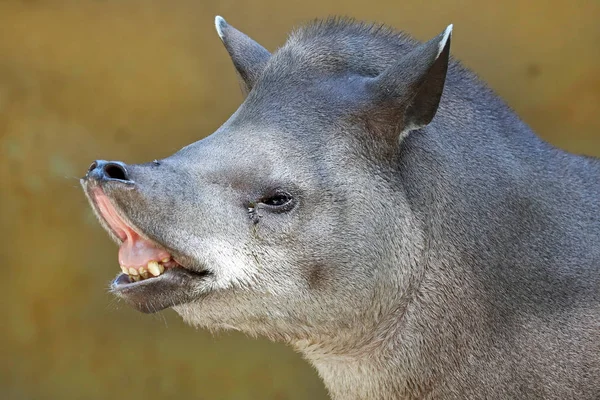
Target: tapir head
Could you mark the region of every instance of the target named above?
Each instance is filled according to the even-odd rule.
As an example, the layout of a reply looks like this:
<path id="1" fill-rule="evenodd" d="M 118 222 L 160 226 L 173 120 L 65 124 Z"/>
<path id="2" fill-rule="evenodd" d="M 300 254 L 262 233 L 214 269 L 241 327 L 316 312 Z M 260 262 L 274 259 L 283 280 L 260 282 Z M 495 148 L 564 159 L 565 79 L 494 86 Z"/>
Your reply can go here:
<path id="1" fill-rule="evenodd" d="M 216 27 L 238 73 L 246 98 L 242 105 L 215 133 L 178 151 L 170 157 L 145 164 L 129 165 L 119 161 L 94 161 L 81 183 L 100 222 L 119 245 L 119 263 L 122 271 L 112 283 L 112 293 L 144 312 L 154 312 L 171 306 L 189 322 L 213 329 L 228 328 L 290 340 L 343 335 L 349 329 L 365 329 L 400 303 L 416 274 L 421 255 L 423 233 L 419 218 L 409 204 L 403 185 L 403 141 L 412 130 L 425 130 L 438 110 L 448 66 L 451 27 L 424 45 L 387 30 L 339 20 L 327 20 L 296 31 L 274 55 L 217 16 Z M 389 57 L 384 59 L 371 38 L 375 35 L 390 46 Z"/>

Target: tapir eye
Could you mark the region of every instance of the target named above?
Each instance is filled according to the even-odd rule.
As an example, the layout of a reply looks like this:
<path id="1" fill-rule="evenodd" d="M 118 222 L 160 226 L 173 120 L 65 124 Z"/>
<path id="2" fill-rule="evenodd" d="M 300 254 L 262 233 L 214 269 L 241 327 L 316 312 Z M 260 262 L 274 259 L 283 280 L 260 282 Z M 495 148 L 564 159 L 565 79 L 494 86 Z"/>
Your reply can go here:
<path id="1" fill-rule="evenodd" d="M 267 195 L 262 198 L 259 203 L 263 205 L 264 208 L 268 208 L 277 211 L 282 212 L 287 211 L 291 209 L 293 205 L 293 197 L 288 193 L 281 191 L 275 191 Z"/>

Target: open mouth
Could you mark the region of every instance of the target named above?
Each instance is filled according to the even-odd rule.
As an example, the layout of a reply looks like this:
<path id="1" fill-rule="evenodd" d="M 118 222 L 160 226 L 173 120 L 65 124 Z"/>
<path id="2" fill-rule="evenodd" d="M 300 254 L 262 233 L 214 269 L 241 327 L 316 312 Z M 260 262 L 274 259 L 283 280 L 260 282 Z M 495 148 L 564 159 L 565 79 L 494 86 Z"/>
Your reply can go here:
<path id="1" fill-rule="evenodd" d="M 111 201 L 101 188 L 93 187 L 88 193 L 91 200 L 105 227 L 117 237 L 120 244 L 118 255 L 119 266 L 122 271 L 111 284 L 111 291 L 141 311 L 146 312 L 153 312 L 179 304 L 195 300 L 199 292 L 199 284 L 212 274 L 208 270 L 187 269 L 175 259 L 172 254 L 159 244 L 145 237 L 136 229 L 122 218 Z"/>
<path id="2" fill-rule="evenodd" d="M 108 198 L 101 189 L 94 189 L 93 194 L 98 210 L 115 235 L 121 240 L 118 256 L 119 264 L 123 274 L 127 275 L 128 283 L 137 282 L 141 280 L 150 279 L 161 276 L 167 269 L 181 267 L 166 250 L 158 247 L 156 243 L 144 238 L 122 219 Z M 120 282 L 125 283 L 122 278 Z"/>

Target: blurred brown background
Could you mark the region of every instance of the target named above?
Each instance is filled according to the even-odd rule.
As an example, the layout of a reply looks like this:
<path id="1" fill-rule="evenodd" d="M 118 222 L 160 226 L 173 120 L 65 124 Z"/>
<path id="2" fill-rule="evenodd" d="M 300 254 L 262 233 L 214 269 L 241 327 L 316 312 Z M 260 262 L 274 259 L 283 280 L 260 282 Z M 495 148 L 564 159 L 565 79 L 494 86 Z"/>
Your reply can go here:
<path id="1" fill-rule="evenodd" d="M 282 345 L 246 338 L 237 334 L 210 335 L 183 325 L 171 310 L 154 316 L 142 315 L 115 301 L 105 290 L 118 270 L 116 248 L 94 219 L 76 180 L 96 158 L 143 162 L 168 155 L 187 144 L 213 132 L 234 110 L 242 100 L 232 65 L 213 28 L 214 15 L 219 14 L 272 50 L 283 43 L 291 27 L 314 17 L 341 14 L 388 23 L 426 40 L 438 33 L 449 23 L 455 23 L 452 53 L 479 74 L 544 138 L 570 151 L 600 155 L 600 23 L 600 1 L 486 1 L 477 0 L 447 1 L 394 0 L 384 1 L 324 0 L 282 1 L 118 0 L 0 1 L 0 141 L 1 225 L 0 255 L 4 263 L 1 282 L 0 399 L 324 399 L 326 395 L 316 374 L 300 357 Z"/>

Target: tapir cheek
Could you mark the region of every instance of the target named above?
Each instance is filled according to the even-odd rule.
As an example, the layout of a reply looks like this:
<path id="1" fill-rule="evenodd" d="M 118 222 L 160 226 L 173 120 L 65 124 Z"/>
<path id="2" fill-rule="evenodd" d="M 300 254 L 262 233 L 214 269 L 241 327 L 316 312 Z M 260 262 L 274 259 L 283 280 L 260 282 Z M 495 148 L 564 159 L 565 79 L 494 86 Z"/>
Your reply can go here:
<path id="1" fill-rule="evenodd" d="M 307 284 L 310 289 L 317 290 L 327 287 L 329 283 L 330 277 L 324 265 L 319 263 L 314 263 L 307 268 L 306 275 Z"/>

